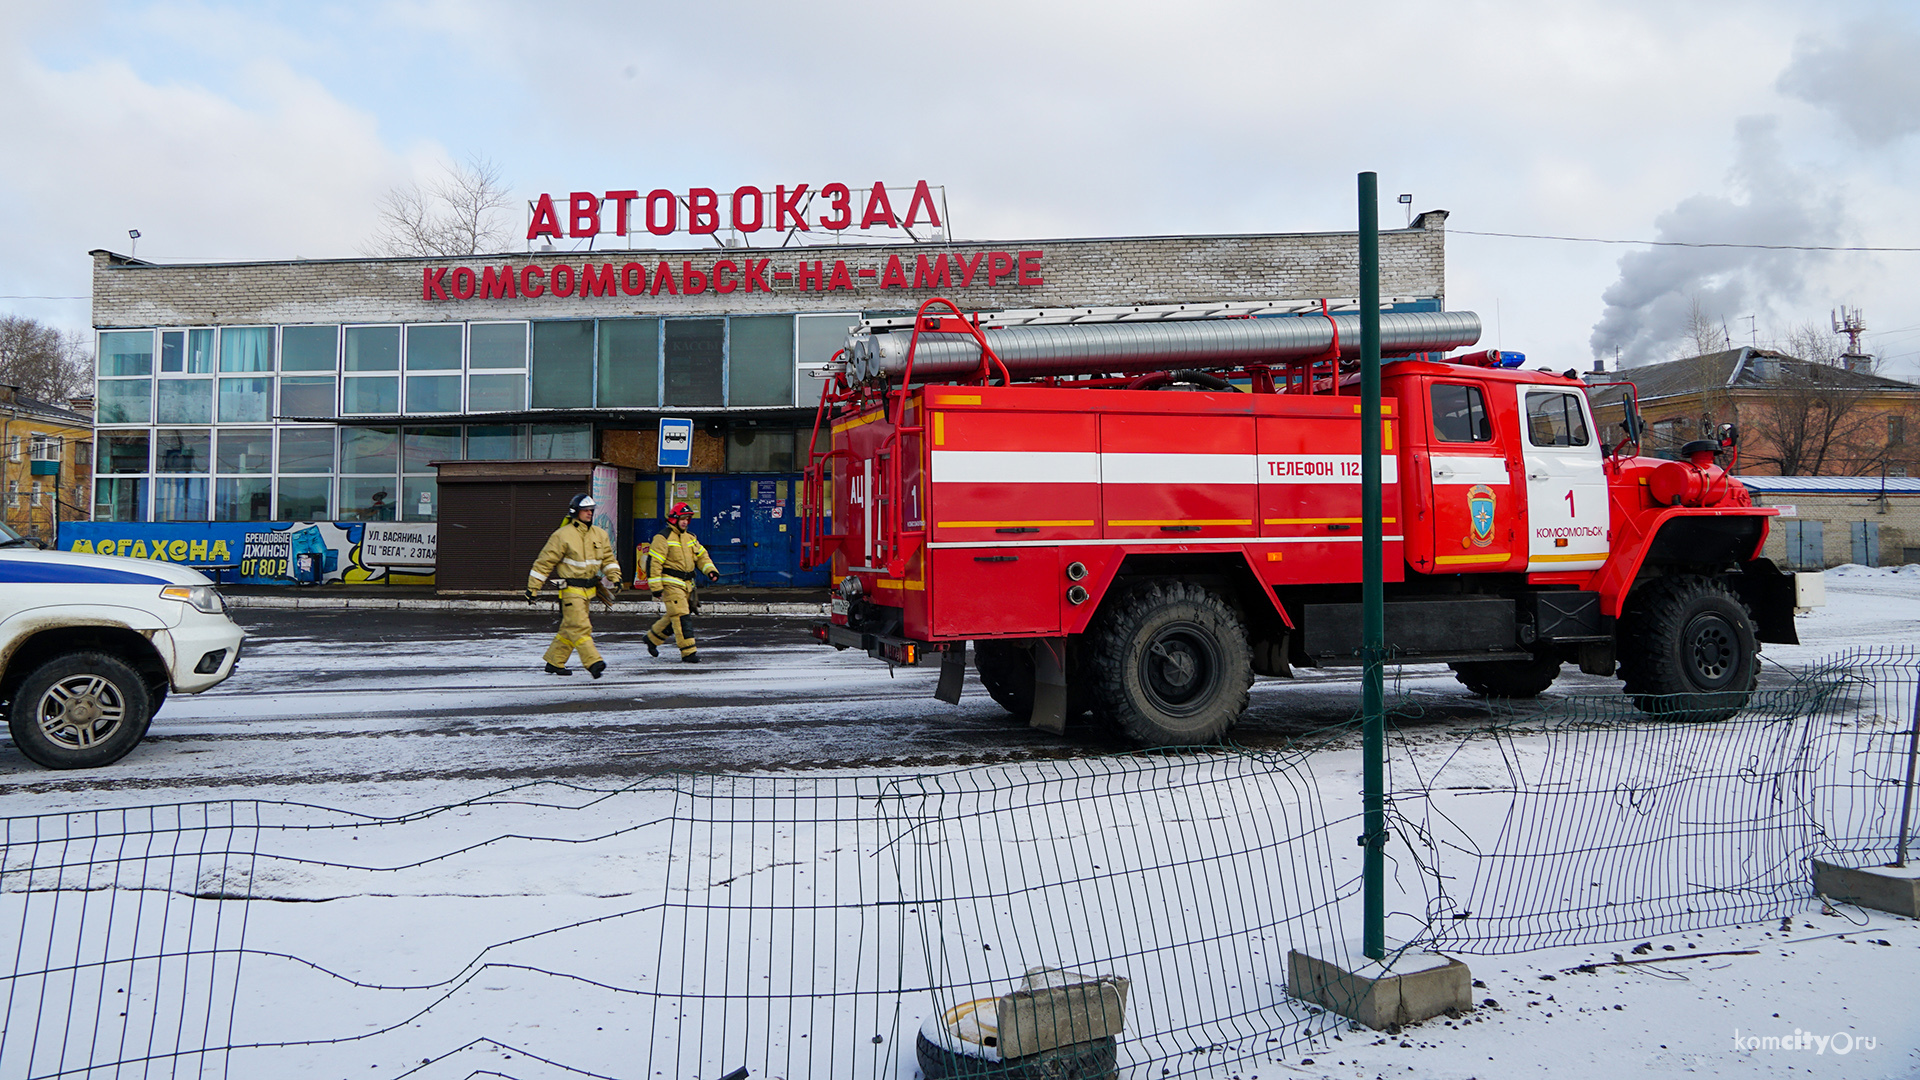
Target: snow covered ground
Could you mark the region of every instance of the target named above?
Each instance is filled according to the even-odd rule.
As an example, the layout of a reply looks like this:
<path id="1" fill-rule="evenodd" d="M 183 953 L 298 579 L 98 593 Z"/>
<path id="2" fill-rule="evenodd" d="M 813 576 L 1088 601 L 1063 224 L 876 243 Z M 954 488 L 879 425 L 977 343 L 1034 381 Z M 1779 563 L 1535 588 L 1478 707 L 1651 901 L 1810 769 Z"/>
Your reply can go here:
<path id="1" fill-rule="evenodd" d="M 284 685 L 277 719 L 233 715 L 234 698 L 193 701 L 145 767 L 168 779 L 155 791 L 131 771 L 87 785 L 6 769 L 7 872 L 0 898 L 0 966 L 17 973 L 135 952 L 149 956 L 5 983 L 0 1076 L 85 1075 L 87 1061 L 149 1060 L 117 1075 L 458 1077 L 705 1076 L 754 1062 L 754 1075 L 913 1078 L 911 1036 L 937 999 L 921 988 L 961 980 L 987 993 L 1029 962 L 1071 962 L 1047 928 L 1083 936 L 1107 956 L 1178 940 L 1184 947 L 1133 960 L 1133 1022 L 1171 1032 L 1182 1015 L 1241 1007 L 1253 1014 L 1158 1040 L 1140 1076 L 1293 1077 L 1920 1076 L 1920 923 L 1811 899 L 1786 918 L 1627 936 L 1554 924 L 1585 943 L 1462 957 L 1478 981 L 1475 1012 L 1384 1035 L 1313 1018 L 1279 997 L 1287 944 L 1336 948 L 1358 933 L 1356 740 L 1340 737 L 1268 780 L 1233 784 L 1231 807 L 1184 801 L 1168 786 L 1100 805 L 1068 796 L 1112 784 L 1099 760 L 1005 760 L 948 774 L 937 799 L 876 804 L 872 769 L 819 769 L 802 731 L 781 733 L 808 768 L 739 777 L 543 776 L 500 796 L 513 769 L 462 767 L 455 735 L 425 721 L 398 733 L 342 693 L 296 695 L 304 673 L 393 664 L 393 656 L 304 655 L 291 646 L 261 655 Z M 1478 858 L 1501 843 L 1513 803 L 1488 791 L 1556 754 L 1553 734 L 1518 728 L 1494 738 L 1443 669 L 1408 669 L 1396 686 L 1434 714 L 1402 729 L 1391 766 L 1406 822 L 1430 832 L 1448 898 L 1465 904 Z M 396 674 L 407 708 L 429 715 L 538 713 L 543 735 L 488 750 L 486 725 L 467 729 L 472 762 L 617 752 L 647 760 L 648 731 L 619 744 L 594 729 L 608 713 L 569 707 L 560 687 L 529 677 L 438 696 Z M 761 739 L 752 695 L 791 679 L 795 697 L 884 715 L 941 717 L 916 673 L 891 683 L 861 664 L 798 650 L 728 680 L 709 741 Z M 1829 571 L 1829 605 L 1800 620 L 1801 646 L 1767 648 L 1768 661 L 1797 668 L 1851 646 L 1920 644 L 1920 567 Z M 1250 721 L 1270 741 L 1339 716 L 1344 675 L 1291 684 L 1262 680 Z M 1389 935 L 1417 934 L 1430 920 L 1436 886 L 1398 841 L 1390 850 Z M 898 910 L 929 885 L 992 894 L 1010 878 L 1071 882 L 1027 897 Z M 222 779 L 223 722 L 275 734 L 277 759 L 251 758 Z M 1174 855 L 1251 849 L 1248 821 L 1273 832 L 1273 856 L 1251 864 Z M 1339 901 L 1314 913 L 1257 911 L 1247 897 L 1329 893 Z M 1323 1032 L 1306 1043 L 1223 1040 L 1264 1023 Z M 359 728 L 352 772 L 325 761 L 324 731 Z M 667 987 L 736 995 L 740 1004 L 654 994 Z M 1694 867 L 1636 865 L 1644 875 L 1685 883 Z M 1713 826 L 1713 808 L 1681 807 L 1685 827 Z M 1570 673 L 1555 696 L 1607 689 Z M 1217 948 L 1193 943 L 1212 925 L 1231 932 Z M 1660 761 L 1604 763 L 1624 777 Z M 661 699 L 645 675 L 630 696 Z M 1124 866 L 1122 884 L 1088 884 Z M 477 651 L 521 648 L 518 636 Z M 915 987 L 896 1003 L 882 987 Z"/>

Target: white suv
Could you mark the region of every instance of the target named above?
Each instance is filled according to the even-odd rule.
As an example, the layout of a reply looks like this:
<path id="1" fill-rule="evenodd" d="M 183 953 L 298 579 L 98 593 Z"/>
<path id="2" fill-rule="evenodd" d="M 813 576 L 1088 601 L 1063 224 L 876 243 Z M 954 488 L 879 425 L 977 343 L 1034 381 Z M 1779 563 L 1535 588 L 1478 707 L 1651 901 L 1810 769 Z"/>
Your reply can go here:
<path id="1" fill-rule="evenodd" d="M 30 760 L 50 768 L 91 768 L 117 762 L 137 745 L 169 691 L 192 694 L 212 688 L 233 673 L 245 634 L 225 613 L 223 600 L 205 575 L 189 568 L 157 561 L 49 551 L 0 524 L 0 695 L 15 746 Z"/>

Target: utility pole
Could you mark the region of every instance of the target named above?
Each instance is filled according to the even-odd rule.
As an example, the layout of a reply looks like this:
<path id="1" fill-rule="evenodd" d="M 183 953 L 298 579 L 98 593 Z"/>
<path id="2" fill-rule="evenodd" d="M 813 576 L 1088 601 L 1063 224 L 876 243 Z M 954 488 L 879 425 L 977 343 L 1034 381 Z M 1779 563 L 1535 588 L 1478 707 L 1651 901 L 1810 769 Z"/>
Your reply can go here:
<path id="1" fill-rule="evenodd" d="M 1363 688 L 1363 776 L 1364 912 L 1363 955 L 1375 961 L 1385 958 L 1384 847 L 1387 839 L 1384 806 L 1384 622 L 1382 476 L 1382 410 L 1377 193 L 1377 174 L 1363 171 L 1358 177 L 1360 322 L 1361 328 L 1361 473 L 1363 530 L 1362 636 Z"/>

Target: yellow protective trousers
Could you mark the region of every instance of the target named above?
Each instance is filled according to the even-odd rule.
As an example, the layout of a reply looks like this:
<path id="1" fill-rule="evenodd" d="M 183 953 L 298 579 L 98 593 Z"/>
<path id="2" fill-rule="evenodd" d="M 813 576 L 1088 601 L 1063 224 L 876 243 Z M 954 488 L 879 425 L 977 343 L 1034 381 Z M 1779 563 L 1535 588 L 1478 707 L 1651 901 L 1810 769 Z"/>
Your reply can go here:
<path id="1" fill-rule="evenodd" d="M 696 653 L 696 645 L 685 623 L 690 613 L 688 589 L 679 583 L 678 579 L 668 578 L 662 590 L 662 600 L 665 608 L 663 616 L 650 628 L 647 639 L 652 644 L 658 646 L 666 643 L 670 634 L 683 658 Z"/>
<path id="2" fill-rule="evenodd" d="M 561 613 L 560 627 L 545 655 L 545 662 L 557 666 L 563 666 L 577 649 L 582 665 L 589 666 L 601 661 L 601 656 L 592 640 L 592 628 L 589 616 L 589 602 L 595 595 L 595 589 L 567 586 L 560 589 Z"/>

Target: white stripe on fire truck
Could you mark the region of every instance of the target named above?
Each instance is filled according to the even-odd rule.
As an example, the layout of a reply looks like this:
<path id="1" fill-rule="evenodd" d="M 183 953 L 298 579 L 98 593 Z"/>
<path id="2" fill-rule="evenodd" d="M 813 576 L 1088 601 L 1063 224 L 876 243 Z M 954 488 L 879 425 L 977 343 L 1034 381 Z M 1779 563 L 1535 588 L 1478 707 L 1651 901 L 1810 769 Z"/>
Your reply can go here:
<path id="1" fill-rule="evenodd" d="M 1172 453 L 1112 453 L 1037 451 L 969 451 L 936 449 L 931 452 L 934 483 L 1093 483 L 1173 485 L 1181 484 L 1330 483 L 1360 483 L 1359 455 L 1264 455 Z M 1388 483 L 1397 483 L 1397 456 L 1382 456 L 1383 479 Z"/>

